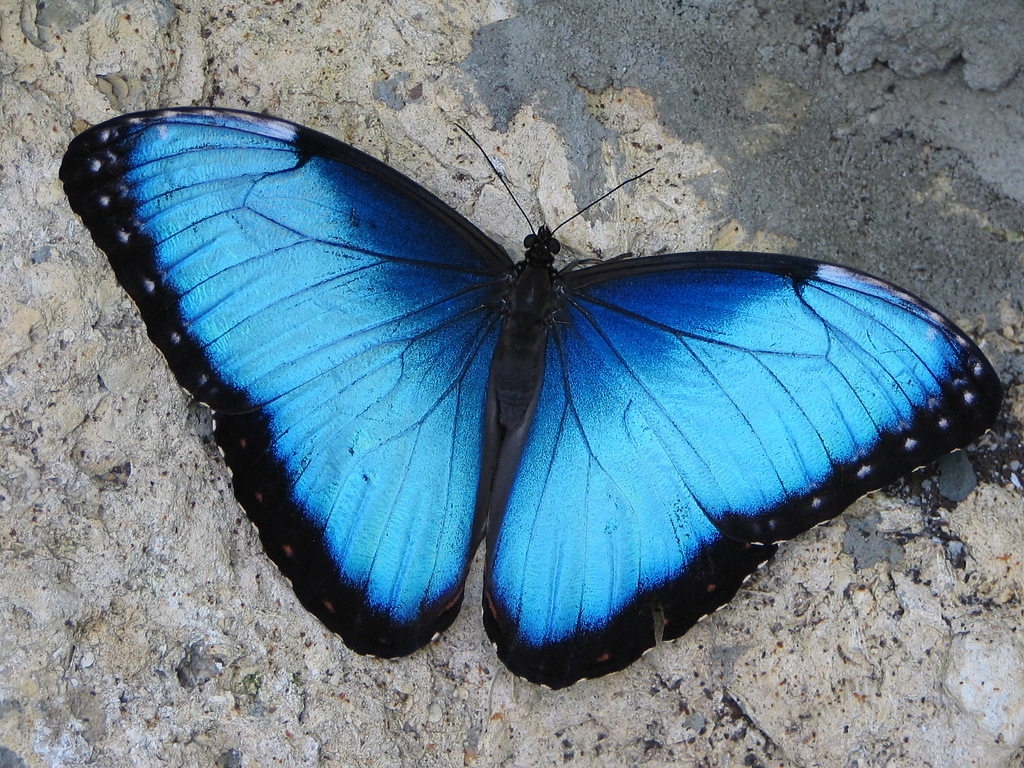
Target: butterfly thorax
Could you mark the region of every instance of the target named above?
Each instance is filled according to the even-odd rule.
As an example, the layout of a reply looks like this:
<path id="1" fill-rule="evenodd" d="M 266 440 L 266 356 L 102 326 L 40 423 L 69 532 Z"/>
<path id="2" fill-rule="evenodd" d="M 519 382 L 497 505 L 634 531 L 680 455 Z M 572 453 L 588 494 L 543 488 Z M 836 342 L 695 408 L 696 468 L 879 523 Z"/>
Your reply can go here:
<path id="1" fill-rule="evenodd" d="M 547 338 L 546 325 L 554 309 L 554 287 L 555 272 L 552 267 L 554 256 L 560 249 L 560 244 L 547 226 L 541 226 L 537 233 L 528 235 L 524 240 L 525 258 L 517 267 L 506 301 L 502 330 L 491 364 L 489 395 L 496 410 L 497 420 L 505 432 L 517 430 L 532 419 L 542 382 Z"/>
<path id="2" fill-rule="evenodd" d="M 507 311 L 491 365 L 492 396 L 495 400 L 499 422 L 505 430 L 514 430 L 532 416 L 542 381 L 547 338 L 546 325 L 552 313 L 555 293 L 553 288 L 554 272 L 550 266 L 533 264 L 526 260 L 520 267 L 507 299 Z"/>

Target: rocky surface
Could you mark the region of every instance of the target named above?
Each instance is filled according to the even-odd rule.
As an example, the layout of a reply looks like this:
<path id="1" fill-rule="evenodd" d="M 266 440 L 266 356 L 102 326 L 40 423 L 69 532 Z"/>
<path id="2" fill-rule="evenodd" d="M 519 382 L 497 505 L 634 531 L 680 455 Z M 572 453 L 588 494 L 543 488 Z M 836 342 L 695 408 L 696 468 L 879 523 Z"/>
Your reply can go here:
<path id="1" fill-rule="evenodd" d="M 508 765 L 1024 766 L 1024 640 L 1021 636 L 1024 534 L 1021 437 L 1024 403 L 1024 81 L 1021 77 L 1024 8 L 1018 2 L 880 1 L 569 2 L 211 3 L 134 0 L 108 5 L 51 0 L 0 7 L 0 766 Z M 966 453 L 978 485 L 944 501 L 935 471 L 926 469 L 783 547 L 731 604 L 623 672 L 554 693 L 513 678 L 495 658 L 481 627 L 479 568 L 457 623 L 434 644 L 406 659 L 383 661 L 356 656 L 300 607 L 231 496 L 230 478 L 211 440 L 208 415 L 178 388 L 104 260 L 67 206 L 56 173 L 68 140 L 86 126 L 123 112 L 182 103 L 262 110 L 316 127 L 377 155 L 430 188 L 516 252 L 526 226 L 456 123 L 471 130 L 505 172 L 534 220 L 557 223 L 636 170 L 656 170 L 564 229 L 563 242 L 586 256 L 724 247 L 784 251 L 851 264 L 900 283 L 949 314 L 980 341 L 1009 389 L 998 427 Z"/>

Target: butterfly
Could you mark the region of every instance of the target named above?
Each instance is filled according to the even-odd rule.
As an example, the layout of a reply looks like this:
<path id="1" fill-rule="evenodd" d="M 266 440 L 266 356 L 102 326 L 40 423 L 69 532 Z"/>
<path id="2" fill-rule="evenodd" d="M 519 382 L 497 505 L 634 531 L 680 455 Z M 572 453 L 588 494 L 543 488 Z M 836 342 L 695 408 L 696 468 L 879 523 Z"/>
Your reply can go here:
<path id="1" fill-rule="evenodd" d="M 1003 396 L 998 376 L 977 346 L 938 311 L 893 285 L 852 269 L 792 256 L 734 252 L 676 253 L 554 269 L 559 243 L 545 226 L 526 238 L 519 262 L 461 215 L 398 171 L 338 140 L 284 120 L 224 109 L 177 108 L 126 115 L 86 130 L 72 141 L 59 171 L 69 200 L 110 262 L 180 384 L 215 413 L 215 437 L 233 474 L 234 493 L 301 602 L 356 652 L 386 657 L 410 654 L 448 627 L 460 609 L 470 561 L 486 538 L 483 619 L 498 655 L 516 675 L 555 688 L 626 667 L 661 637 L 674 639 L 731 597 L 780 542 L 835 516 L 857 498 L 976 438 L 993 424 Z"/>

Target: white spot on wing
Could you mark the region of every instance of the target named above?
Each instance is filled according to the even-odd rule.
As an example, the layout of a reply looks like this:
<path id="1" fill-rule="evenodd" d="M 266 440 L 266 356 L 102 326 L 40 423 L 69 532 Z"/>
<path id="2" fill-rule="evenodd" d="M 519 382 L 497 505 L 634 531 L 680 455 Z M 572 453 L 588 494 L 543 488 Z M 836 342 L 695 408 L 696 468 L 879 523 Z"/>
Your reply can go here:
<path id="1" fill-rule="evenodd" d="M 865 284 L 877 287 L 904 299 L 910 298 L 893 289 L 894 287 L 885 282 L 864 273 L 860 273 L 838 265 L 828 264 L 820 264 L 816 271 L 816 275 L 825 281 L 851 288 L 856 288 L 857 284 Z"/>
<path id="2" fill-rule="evenodd" d="M 290 142 L 296 141 L 298 134 L 297 127 L 286 122 L 247 114 L 241 115 L 230 115 L 229 120 L 250 124 L 252 128 L 262 135 Z"/>

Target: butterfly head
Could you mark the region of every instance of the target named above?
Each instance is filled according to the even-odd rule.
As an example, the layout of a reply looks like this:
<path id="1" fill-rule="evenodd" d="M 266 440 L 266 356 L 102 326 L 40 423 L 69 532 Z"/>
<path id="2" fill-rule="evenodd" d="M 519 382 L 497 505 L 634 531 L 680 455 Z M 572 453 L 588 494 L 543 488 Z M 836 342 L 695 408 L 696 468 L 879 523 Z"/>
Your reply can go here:
<path id="1" fill-rule="evenodd" d="M 560 241 L 553 236 L 552 231 L 546 226 L 541 226 L 537 232 L 526 236 L 524 240 L 524 246 L 526 250 L 525 258 L 527 263 L 535 266 L 550 267 L 554 261 L 554 257 L 560 250 Z"/>

